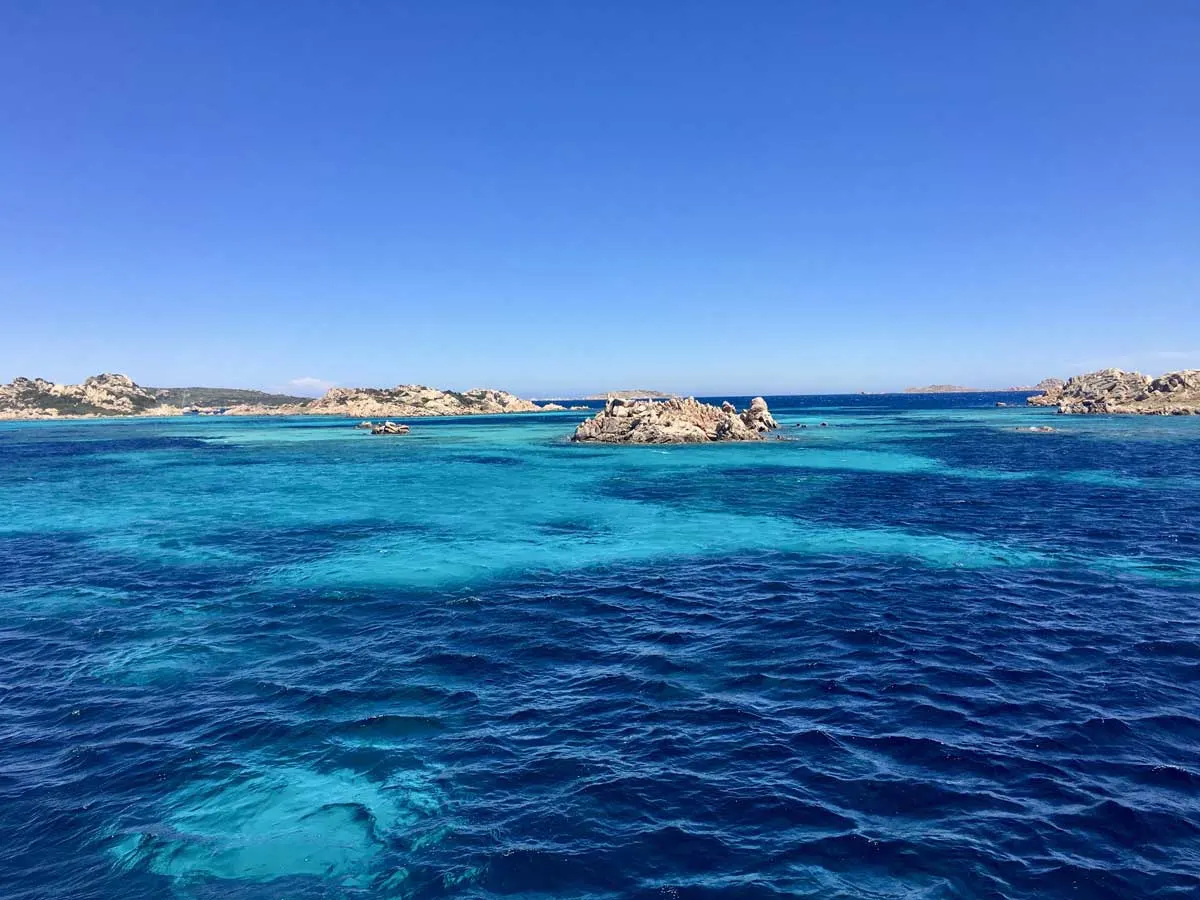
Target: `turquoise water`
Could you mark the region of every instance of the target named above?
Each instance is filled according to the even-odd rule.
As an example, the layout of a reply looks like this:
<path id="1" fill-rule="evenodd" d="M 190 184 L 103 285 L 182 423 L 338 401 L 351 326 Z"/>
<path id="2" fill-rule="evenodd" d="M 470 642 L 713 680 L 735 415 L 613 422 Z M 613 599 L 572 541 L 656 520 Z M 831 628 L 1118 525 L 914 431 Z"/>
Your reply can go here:
<path id="1" fill-rule="evenodd" d="M 770 398 L 784 441 L 695 447 L 596 447 L 566 441 L 581 413 L 413 421 L 409 437 L 370 437 L 345 420 L 196 418 L 0 424 L 0 713 L 6 897 L 842 896 L 847 897 L 1195 896 L 1200 880 L 1200 419 L 1068 418 L 975 396 Z"/>

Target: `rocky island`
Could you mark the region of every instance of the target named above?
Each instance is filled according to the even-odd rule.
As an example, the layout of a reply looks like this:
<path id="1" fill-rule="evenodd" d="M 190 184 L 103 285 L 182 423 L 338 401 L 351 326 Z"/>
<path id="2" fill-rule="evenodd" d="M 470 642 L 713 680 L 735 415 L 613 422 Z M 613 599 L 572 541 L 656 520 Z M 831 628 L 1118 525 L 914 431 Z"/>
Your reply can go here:
<path id="1" fill-rule="evenodd" d="M 479 415 L 542 411 L 543 407 L 504 391 L 488 389 L 476 389 L 463 392 L 445 391 L 420 385 L 400 385 L 393 388 L 331 388 L 322 397 L 297 407 L 279 407 L 281 414 L 317 414 L 356 417 L 405 417 Z M 234 408 L 228 412 L 247 414 Z"/>
<path id="2" fill-rule="evenodd" d="M 984 392 L 977 388 L 956 385 L 944 384 L 937 384 L 920 387 L 909 387 L 904 389 L 903 393 L 908 394 L 927 394 L 950 393 L 977 393 Z"/>
<path id="3" fill-rule="evenodd" d="M 1056 406 L 1061 414 L 1117 414 L 1184 415 L 1200 413 L 1200 369 L 1170 372 L 1153 379 L 1140 373 L 1112 368 L 1073 377 L 1060 387 L 1050 389 L 1044 394 L 1028 398 L 1027 403 L 1034 406 Z"/>
<path id="4" fill-rule="evenodd" d="M 0 384 L 0 419 L 31 419 L 110 416 L 174 416 L 192 413 L 239 415 L 323 415 L 371 418 L 496 414 L 545 411 L 544 407 L 501 390 L 478 389 L 462 392 L 446 391 L 419 385 L 401 385 L 394 388 L 333 388 L 320 398 L 309 399 L 233 389 L 187 388 L 144 388 L 123 374 L 103 374 L 87 378 L 81 385 L 60 384 L 41 379 L 16 378 L 11 384 Z"/>
<path id="5" fill-rule="evenodd" d="M 762 397 L 754 398 L 747 409 L 740 413 L 727 401 L 720 407 L 700 402 L 692 398 L 673 398 L 661 401 L 641 400 L 631 401 L 616 397 L 608 399 L 603 410 L 577 427 L 572 440 L 578 442 L 654 444 L 703 443 L 718 441 L 743 441 L 762 440 L 766 432 L 779 427 Z"/>
<path id="6" fill-rule="evenodd" d="M 59 384 L 42 379 L 16 378 L 9 384 L 0 384 L 0 418 L 23 419 L 66 417 L 77 417 L 179 414 L 180 409 L 162 404 L 155 393 L 136 384 L 127 376 L 108 373 L 89 377 L 81 385 Z"/>
<path id="7" fill-rule="evenodd" d="M 1043 391 L 1062 386 L 1064 382 L 1057 378 L 1045 378 L 1036 385 L 1016 386 L 1001 388 L 982 389 L 978 388 L 947 384 L 938 384 L 921 387 L 908 387 L 902 393 L 911 394 L 971 393 L 1001 393 L 1006 392 Z"/>
<path id="8" fill-rule="evenodd" d="M 665 399 L 678 396 L 678 395 L 651 390 L 637 389 L 623 390 L 610 391 L 604 394 L 589 395 L 580 399 L 595 401 L 595 400 L 607 400 L 611 398 L 617 398 L 625 400 L 652 399 Z"/>

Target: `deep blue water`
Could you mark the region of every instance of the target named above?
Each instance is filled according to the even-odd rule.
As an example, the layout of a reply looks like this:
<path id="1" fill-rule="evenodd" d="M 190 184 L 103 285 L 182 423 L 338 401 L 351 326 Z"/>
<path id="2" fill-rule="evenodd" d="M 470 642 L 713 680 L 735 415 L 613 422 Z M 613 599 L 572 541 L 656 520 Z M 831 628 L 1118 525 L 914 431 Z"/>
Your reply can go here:
<path id="1" fill-rule="evenodd" d="M 408 438 L 373 438 L 332 419 L 192 419 L 0 424 L 0 890 L 6 900 L 101 898 L 617 897 L 1098 898 L 1200 897 L 1200 418 L 1083 418 L 992 406 L 996 396 L 772 398 L 786 442 L 678 448 L 577 447 L 565 441 L 581 413 L 416 421 Z"/>

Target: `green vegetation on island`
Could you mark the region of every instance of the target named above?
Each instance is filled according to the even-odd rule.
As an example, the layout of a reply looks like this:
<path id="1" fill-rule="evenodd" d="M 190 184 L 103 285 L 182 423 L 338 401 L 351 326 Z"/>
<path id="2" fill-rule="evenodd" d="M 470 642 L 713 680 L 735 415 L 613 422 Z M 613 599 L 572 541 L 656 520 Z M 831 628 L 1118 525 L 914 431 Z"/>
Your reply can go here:
<path id="1" fill-rule="evenodd" d="M 179 407 L 225 407 L 248 404 L 270 407 L 308 403 L 312 398 L 244 389 L 197 387 L 178 387 L 176 388 L 145 388 L 157 397 L 159 403 Z"/>

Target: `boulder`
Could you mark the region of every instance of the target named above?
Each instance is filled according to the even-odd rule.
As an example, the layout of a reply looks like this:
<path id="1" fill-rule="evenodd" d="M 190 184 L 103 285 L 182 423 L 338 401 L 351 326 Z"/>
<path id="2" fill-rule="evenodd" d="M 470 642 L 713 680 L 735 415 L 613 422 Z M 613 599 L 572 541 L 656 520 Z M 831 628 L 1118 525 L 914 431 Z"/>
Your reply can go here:
<path id="1" fill-rule="evenodd" d="M 749 406 L 741 415 L 742 420 L 746 426 L 761 434 L 780 427 L 771 414 L 764 398 L 760 397 L 754 397 Z M 733 407 L 727 403 L 724 405 L 729 405 L 732 412 Z"/>

